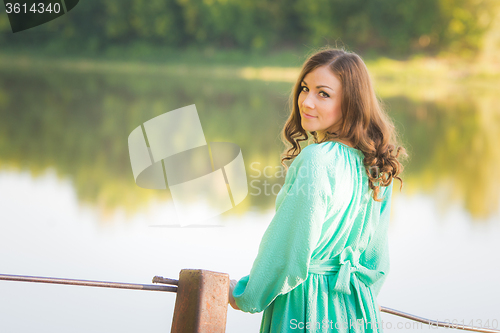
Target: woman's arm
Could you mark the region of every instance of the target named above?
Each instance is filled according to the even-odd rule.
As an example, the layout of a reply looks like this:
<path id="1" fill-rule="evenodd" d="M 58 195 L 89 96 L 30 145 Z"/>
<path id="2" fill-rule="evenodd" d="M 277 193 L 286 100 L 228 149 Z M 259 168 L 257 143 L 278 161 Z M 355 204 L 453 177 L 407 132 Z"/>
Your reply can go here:
<path id="1" fill-rule="evenodd" d="M 392 191 L 393 183 L 391 183 L 385 192 L 383 200 L 381 204 L 379 222 L 376 228 L 376 230 L 367 247 L 363 255 L 363 264 L 368 268 L 382 272 L 384 274 L 370 286 L 373 296 L 377 297 L 390 271 L 389 248 L 388 232 L 390 216 Z"/>
<path id="2" fill-rule="evenodd" d="M 264 235 L 260 244 L 258 253 L 250 273 L 238 281 L 232 293 L 235 305 L 243 311 L 253 313 L 262 311 L 278 296 L 289 292 L 306 280 L 310 258 L 316 246 L 319 239 L 334 185 L 333 178 L 329 173 L 325 163 L 321 161 L 321 154 L 308 146 L 299 155 L 291 165 L 285 184 L 281 190 L 283 196 L 275 215 Z"/>

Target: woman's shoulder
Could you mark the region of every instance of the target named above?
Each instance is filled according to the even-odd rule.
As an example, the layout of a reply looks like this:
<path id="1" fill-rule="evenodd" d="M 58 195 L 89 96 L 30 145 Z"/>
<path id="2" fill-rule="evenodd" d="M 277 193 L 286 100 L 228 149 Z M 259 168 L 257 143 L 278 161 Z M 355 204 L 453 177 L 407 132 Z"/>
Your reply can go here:
<path id="1" fill-rule="evenodd" d="M 300 153 L 297 156 L 294 161 L 295 164 L 316 164 L 326 160 L 327 156 L 326 155 L 327 152 L 322 144 L 311 143 L 302 149 Z"/>
<path id="2" fill-rule="evenodd" d="M 290 171 L 294 174 L 300 169 L 312 169 L 316 172 L 323 170 L 328 173 L 327 170 L 336 167 L 345 162 L 339 147 L 335 144 L 326 142 L 318 144 L 314 143 L 304 147 L 294 160 L 290 166 Z"/>

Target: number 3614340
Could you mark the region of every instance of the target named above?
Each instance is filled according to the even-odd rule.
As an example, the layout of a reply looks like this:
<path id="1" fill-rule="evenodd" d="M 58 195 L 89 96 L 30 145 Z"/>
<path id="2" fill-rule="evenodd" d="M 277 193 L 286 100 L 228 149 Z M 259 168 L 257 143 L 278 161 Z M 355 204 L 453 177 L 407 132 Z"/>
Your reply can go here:
<path id="1" fill-rule="evenodd" d="M 30 6 L 25 3 L 11 3 L 7 2 L 5 4 L 7 15 L 12 13 L 17 14 L 38 13 L 42 14 L 43 13 L 59 13 L 61 10 L 61 5 L 57 2 L 52 4 L 52 3 L 47 4 L 41 3 L 34 3 Z"/>

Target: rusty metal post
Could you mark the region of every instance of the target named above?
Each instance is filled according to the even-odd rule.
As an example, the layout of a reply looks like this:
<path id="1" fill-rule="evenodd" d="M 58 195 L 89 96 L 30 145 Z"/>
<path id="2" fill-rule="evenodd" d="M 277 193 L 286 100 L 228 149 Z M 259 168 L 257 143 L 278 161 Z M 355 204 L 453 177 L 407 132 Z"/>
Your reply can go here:
<path id="1" fill-rule="evenodd" d="M 197 269 L 185 269 L 180 272 L 176 299 L 171 330 L 171 333 L 225 333 L 228 304 L 229 280 L 229 274 Z"/>

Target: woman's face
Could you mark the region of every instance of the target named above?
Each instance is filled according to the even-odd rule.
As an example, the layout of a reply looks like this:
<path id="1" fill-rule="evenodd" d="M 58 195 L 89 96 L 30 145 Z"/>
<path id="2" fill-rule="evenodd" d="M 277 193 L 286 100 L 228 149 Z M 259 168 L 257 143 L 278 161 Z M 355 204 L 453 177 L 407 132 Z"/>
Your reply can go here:
<path id="1" fill-rule="evenodd" d="M 310 132 L 315 131 L 318 133 L 318 138 L 321 138 L 326 130 L 334 131 L 334 126 L 342 119 L 341 108 L 341 103 L 342 89 L 340 80 L 325 66 L 321 66 L 308 73 L 301 83 L 301 89 L 298 98 L 298 105 L 300 112 L 302 126 L 305 130 Z"/>

